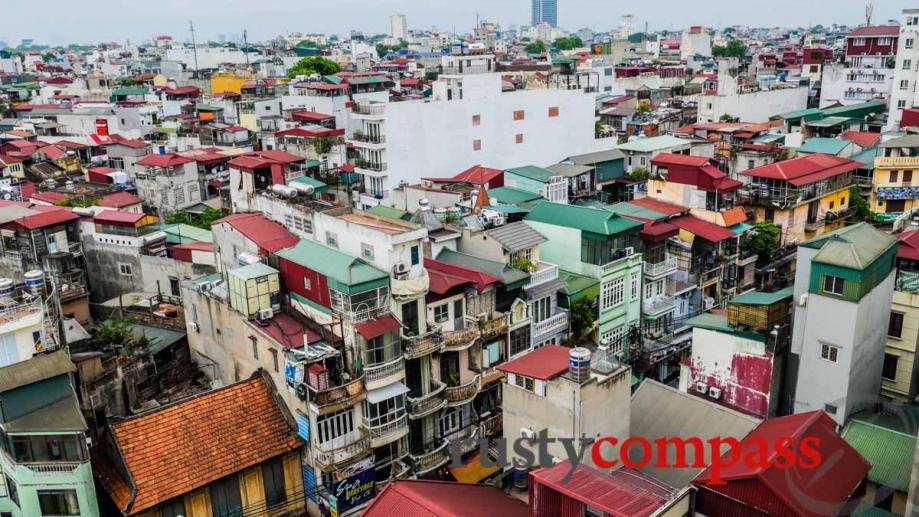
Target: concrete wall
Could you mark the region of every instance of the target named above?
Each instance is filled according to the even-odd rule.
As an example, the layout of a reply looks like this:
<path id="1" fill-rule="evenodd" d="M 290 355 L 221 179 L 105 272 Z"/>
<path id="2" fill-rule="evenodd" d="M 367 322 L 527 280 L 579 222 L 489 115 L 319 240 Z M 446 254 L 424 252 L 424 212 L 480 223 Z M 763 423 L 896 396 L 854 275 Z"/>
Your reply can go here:
<path id="1" fill-rule="evenodd" d="M 705 96 L 700 98 L 698 114 L 699 122 L 717 122 L 721 116 L 727 114 L 746 122 L 766 122 L 773 115 L 807 108 L 808 89 L 803 87 L 766 90 L 742 94 L 732 93 L 724 95 Z"/>
<path id="2" fill-rule="evenodd" d="M 138 248 L 122 246 L 97 242 L 92 235 L 84 235 L 83 246 L 86 262 L 87 274 L 90 286 L 90 298 L 92 302 L 99 303 L 109 300 L 121 294 L 131 292 L 142 292 L 144 286 L 140 256 Z M 120 273 L 119 264 L 130 264 L 132 271 L 132 275 L 125 275 Z"/>

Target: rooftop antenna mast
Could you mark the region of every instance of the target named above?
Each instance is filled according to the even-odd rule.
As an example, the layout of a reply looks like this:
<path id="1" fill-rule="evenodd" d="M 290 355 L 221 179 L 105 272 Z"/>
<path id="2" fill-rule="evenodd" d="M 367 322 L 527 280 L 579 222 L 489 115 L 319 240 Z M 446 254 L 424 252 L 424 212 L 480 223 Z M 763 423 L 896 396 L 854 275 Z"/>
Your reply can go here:
<path id="1" fill-rule="evenodd" d="M 871 26 L 871 20 L 873 15 L 874 7 L 874 0 L 866 0 L 865 13 L 866 22 L 866 26 Z"/>
<path id="2" fill-rule="evenodd" d="M 196 80 L 198 77 L 198 68 L 197 49 L 195 37 L 195 32 L 193 22 L 189 20 L 189 25 L 191 36 L 193 52 L 194 64 L 195 64 L 194 77 Z"/>

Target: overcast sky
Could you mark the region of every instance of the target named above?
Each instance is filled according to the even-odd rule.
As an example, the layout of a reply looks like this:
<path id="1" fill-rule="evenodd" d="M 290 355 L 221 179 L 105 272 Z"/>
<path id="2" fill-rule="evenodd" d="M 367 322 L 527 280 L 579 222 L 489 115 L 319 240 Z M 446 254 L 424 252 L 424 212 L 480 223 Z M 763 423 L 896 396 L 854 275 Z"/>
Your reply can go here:
<path id="1" fill-rule="evenodd" d="M 470 31 L 477 16 L 508 26 L 529 23 L 530 0 L 158 0 L 46 0 L 36 3 L 20 0 L 0 0 L 0 39 L 14 46 L 23 38 L 32 38 L 44 44 L 87 43 L 102 41 L 145 41 L 155 34 L 169 34 L 180 41 L 188 38 L 188 21 L 193 19 L 201 41 L 248 30 L 250 40 L 261 40 L 292 31 L 347 34 L 351 28 L 370 33 L 388 32 L 388 15 L 395 13 L 406 14 L 410 29 L 428 29 L 433 25 L 462 32 Z M 865 0 L 773 0 L 765 2 L 745 2 L 739 0 L 558 0 L 559 25 L 571 31 L 584 27 L 602 30 L 617 26 L 622 14 L 633 13 L 637 29 L 647 22 L 650 29 L 679 29 L 690 25 L 721 26 L 735 24 L 765 26 L 795 26 L 863 23 Z M 874 23 L 897 19 L 902 8 L 919 7 L 919 0 L 875 0 Z"/>

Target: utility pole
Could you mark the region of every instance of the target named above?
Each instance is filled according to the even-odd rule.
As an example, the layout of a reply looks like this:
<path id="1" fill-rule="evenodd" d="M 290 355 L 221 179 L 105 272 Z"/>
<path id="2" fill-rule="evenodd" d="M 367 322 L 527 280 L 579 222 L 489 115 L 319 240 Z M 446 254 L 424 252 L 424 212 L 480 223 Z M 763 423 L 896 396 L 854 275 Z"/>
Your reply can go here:
<path id="1" fill-rule="evenodd" d="M 193 23 L 190 19 L 189 25 L 191 36 L 193 52 L 194 62 L 195 67 L 194 72 L 194 78 L 198 80 L 198 72 L 199 68 L 198 67 L 197 50 L 195 36 L 195 32 Z"/>

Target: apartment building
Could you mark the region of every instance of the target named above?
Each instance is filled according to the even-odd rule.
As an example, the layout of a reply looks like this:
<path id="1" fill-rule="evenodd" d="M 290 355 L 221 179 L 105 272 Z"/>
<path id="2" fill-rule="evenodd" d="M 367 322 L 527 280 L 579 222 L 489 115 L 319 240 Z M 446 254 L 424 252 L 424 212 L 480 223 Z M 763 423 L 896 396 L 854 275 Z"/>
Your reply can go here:
<path id="1" fill-rule="evenodd" d="M 164 217 L 176 211 L 185 209 L 198 203 L 202 200 L 198 180 L 198 170 L 195 160 L 175 153 L 148 155 L 136 161 L 136 165 L 144 168 L 135 172 L 134 177 L 138 195 L 144 200 L 144 204 L 147 209 Z"/>
<path id="2" fill-rule="evenodd" d="M 895 67 L 900 29 L 899 25 L 859 26 L 847 35 L 843 62 L 824 64 L 820 87 L 820 106 L 855 104 L 871 100 L 889 100 L 894 83 Z"/>
<path id="3" fill-rule="evenodd" d="M 735 58 L 718 60 L 717 88 L 714 95 L 705 95 L 700 98 L 698 109 L 698 122 L 716 122 L 726 115 L 752 122 L 764 122 L 775 114 L 807 108 L 808 87 L 794 83 L 778 82 L 768 89 L 762 88 L 754 84 L 740 82 L 737 69 L 738 64 Z"/>
<path id="4" fill-rule="evenodd" d="M 874 173 L 871 180 L 871 192 L 869 202 L 871 210 L 876 213 L 879 222 L 889 225 L 893 220 L 918 208 L 919 190 L 913 183 L 914 167 L 919 166 L 919 137 L 913 134 L 887 140 L 879 145 L 880 153 L 874 160 Z"/>
<path id="5" fill-rule="evenodd" d="M 896 276 L 887 334 L 882 375 L 881 395 L 886 399 L 905 403 L 914 400 L 919 391 L 919 378 L 917 374 L 919 363 L 916 359 L 917 346 L 919 339 L 919 282 L 919 232 L 911 230 L 896 235 L 899 242 L 896 261 Z"/>
<path id="6" fill-rule="evenodd" d="M 916 84 L 919 79 L 919 46 L 917 42 L 919 38 L 919 9 L 911 8 L 902 11 L 897 42 L 895 69 L 893 73 L 893 82 L 888 107 L 888 116 L 885 130 L 894 130 L 899 129 L 904 109 L 916 107 Z"/>

